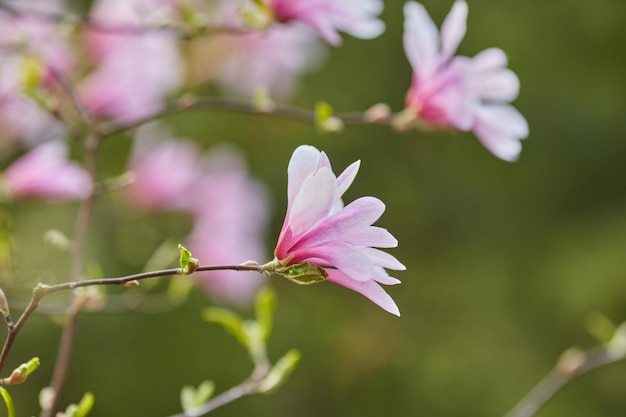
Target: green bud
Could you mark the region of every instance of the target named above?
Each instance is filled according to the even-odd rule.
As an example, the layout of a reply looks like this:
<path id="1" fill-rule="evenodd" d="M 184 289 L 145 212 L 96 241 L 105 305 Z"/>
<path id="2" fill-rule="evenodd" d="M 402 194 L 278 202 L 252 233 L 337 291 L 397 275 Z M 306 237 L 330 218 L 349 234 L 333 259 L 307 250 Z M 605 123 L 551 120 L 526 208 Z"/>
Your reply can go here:
<path id="1" fill-rule="evenodd" d="M 6 385 L 12 385 L 19 384 L 25 381 L 30 374 L 36 370 L 39 366 L 40 362 L 38 357 L 35 357 L 23 364 L 22 364 L 17 368 L 13 371 L 9 377 L 2 380 L 2 383 Z"/>
<path id="2" fill-rule="evenodd" d="M 83 396 L 81 400 L 78 404 L 72 404 L 67 408 L 65 413 L 65 417 L 86 417 L 93 407 L 95 399 L 92 393 L 86 392 Z"/>
<path id="3" fill-rule="evenodd" d="M 264 112 L 270 112 L 274 110 L 275 106 L 275 102 L 271 99 L 269 90 L 267 86 L 260 86 L 255 89 L 253 93 L 252 102 L 253 108 L 259 111 Z"/>
<path id="4" fill-rule="evenodd" d="M 318 265 L 307 263 L 303 263 L 301 264 L 296 264 L 277 268 L 272 272 L 288 279 L 300 285 L 309 285 L 324 281 L 328 278 L 328 274 L 324 268 Z"/>
<path id="5" fill-rule="evenodd" d="M 179 262 L 182 274 L 187 275 L 192 273 L 199 267 L 200 263 L 198 259 L 192 257 L 192 253 L 186 248 L 182 245 L 178 243 L 178 249 L 180 253 L 180 258 Z"/>
<path id="6" fill-rule="evenodd" d="M 7 299 L 3 290 L 0 287 L 0 311 L 5 318 L 10 316 L 10 311 Z"/>

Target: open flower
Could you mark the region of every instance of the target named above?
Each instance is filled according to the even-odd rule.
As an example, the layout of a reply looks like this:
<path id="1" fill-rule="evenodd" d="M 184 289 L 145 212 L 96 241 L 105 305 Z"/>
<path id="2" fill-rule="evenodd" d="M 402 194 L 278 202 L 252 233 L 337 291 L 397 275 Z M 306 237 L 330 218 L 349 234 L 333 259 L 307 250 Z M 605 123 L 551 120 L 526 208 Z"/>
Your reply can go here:
<path id="1" fill-rule="evenodd" d="M 519 90 L 519 80 L 513 72 L 506 68 L 507 60 L 503 51 L 496 48 L 487 49 L 472 58 L 453 55 L 465 34 L 468 7 L 465 1 L 457 0 L 444 21 L 440 33 L 422 5 L 415 2 L 408 2 L 404 7 L 405 19 L 404 48 L 413 70 L 413 81 L 406 100 L 406 113 L 429 125 L 452 127 L 462 131 L 473 131 L 483 145 L 499 158 L 510 161 L 516 160 L 521 150 L 520 140 L 528 136 L 528 125 L 524 118 L 509 102 L 517 97 Z"/>
<path id="2" fill-rule="evenodd" d="M 67 160 L 65 143 L 54 141 L 39 146 L 20 158 L 7 168 L 3 174 L 3 186 L 6 192 L 13 198 L 35 198 L 53 200 L 72 200 L 85 198 L 92 192 L 92 182 L 89 174 L 78 164 Z"/>
<path id="3" fill-rule="evenodd" d="M 276 19 L 281 22 L 298 21 L 308 26 L 314 30 L 331 45 L 337 46 L 341 44 L 341 38 L 338 31 L 346 32 L 358 38 L 369 39 L 379 36 L 385 29 L 384 23 L 376 18 L 383 10 L 382 0 L 264 0 L 272 11 Z"/>
<path id="4" fill-rule="evenodd" d="M 275 263 L 280 263 L 282 268 L 303 264 L 308 264 L 323 268 L 322 272 L 331 281 L 360 293 L 390 313 L 399 315 L 399 310 L 392 298 L 383 290 L 380 284 L 393 285 L 401 281 L 389 276 L 384 268 L 399 270 L 406 268 L 392 256 L 376 248 L 397 247 L 397 241 L 387 230 L 371 225 L 381 216 L 385 209 L 383 202 L 373 197 L 361 197 L 344 207 L 341 198 L 356 176 L 361 161 L 354 162 L 337 178 L 333 172 L 326 154 L 311 146 L 300 146 L 295 151 L 288 166 L 288 206 L 286 216 L 275 251 Z"/>

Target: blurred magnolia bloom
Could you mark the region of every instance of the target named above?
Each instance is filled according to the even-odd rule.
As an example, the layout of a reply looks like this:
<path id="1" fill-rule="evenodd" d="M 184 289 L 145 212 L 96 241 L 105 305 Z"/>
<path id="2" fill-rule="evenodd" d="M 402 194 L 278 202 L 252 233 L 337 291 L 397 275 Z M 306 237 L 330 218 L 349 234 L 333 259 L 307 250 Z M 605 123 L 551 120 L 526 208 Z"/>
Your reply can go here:
<path id="1" fill-rule="evenodd" d="M 200 38 L 191 43 L 191 54 L 190 73 L 194 82 L 214 81 L 220 89 L 227 93 L 249 96 L 262 87 L 266 87 L 274 98 L 286 99 L 293 93 L 302 74 L 315 68 L 324 57 L 322 45 L 317 36 L 308 28 L 301 26 L 275 25 L 262 32 L 254 32 L 232 35 L 224 34 L 208 38 Z M 232 0 L 224 0 L 215 12 L 215 20 L 225 24 L 242 25 L 237 10 L 239 2 Z"/>
<path id="2" fill-rule="evenodd" d="M 259 182 L 250 177 L 240 155 L 230 148 L 220 147 L 210 151 L 203 162 L 203 173 L 190 198 L 190 207 L 194 215 L 193 229 L 187 240 L 187 246 L 202 264 L 238 264 L 248 260 L 257 260 L 266 258 L 265 236 L 269 218 L 269 205 L 266 191 Z M 218 300 L 239 305 L 249 303 L 258 289 L 265 283 L 265 277 L 257 272 L 213 271 L 194 273 L 196 281 L 205 288 L 211 296 Z"/>
<path id="3" fill-rule="evenodd" d="M 12 198 L 33 198 L 53 200 L 68 200 L 83 199 L 89 196 L 93 187 L 90 175 L 78 164 L 67 159 L 67 152 L 66 145 L 59 141 L 53 141 L 38 146 L 9 166 L 2 175 L 2 184 L 5 192 Z"/>
<path id="4" fill-rule="evenodd" d="M 87 36 L 86 47 L 96 65 L 96 69 L 82 81 L 79 87 L 80 95 L 88 111 L 93 115 L 110 118 L 117 123 L 129 123 L 149 116 L 163 109 L 163 99 L 182 84 L 183 73 L 176 35 L 170 32 L 147 27 L 146 30 L 128 30 L 166 21 L 172 12 L 172 1 L 158 0 L 98 0 L 93 7 L 90 16 L 97 25 L 91 29 Z"/>
<path id="5" fill-rule="evenodd" d="M 182 139 L 171 139 L 163 140 L 164 132 L 157 130 L 159 125 L 149 124 L 139 128 L 135 137 L 133 153 L 130 158 L 129 167 L 133 180 L 129 186 L 125 188 L 125 196 L 132 205 L 145 210 L 181 210 L 187 207 L 185 202 L 200 176 L 198 165 L 200 151 L 194 142 Z"/>
<path id="6" fill-rule="evenodd" d="M 375 197 L 361 197 L 344 207 L 341 197 L 354 180 L 361 161 L 354 162 L 340 176 L 336 177 L 326 154 L 311 146 L 302 145 L 295 150 L 288 167 L 288 204 L 286 216 L 275 251 L 275 261 L 284 267 L 300 264 L 311 264 L 323 267 L 328 276 L 328 280 L 358 292 L 392 314 L 399 315 L 399 310 L 392 298 L 383 290 L 380 284 L 393 285 L 401 281 L 389 276 L 384 268 L 404 271 L 404 266 L 392 256 L 376 248 L 389 248 L 397 246 L 397 240 L 385 229 L 371 225 L 384 213 L 385 204 Z"/>
<path id="7" fill-rule="evenodd" d="M 379 36 L 385 29 L 384 23 L 376 17 L 383 11 L 383 2 L 378 0 L 262 0 L 271 9 L 276 19 L 281 22 L 298 21 L 308 26 L 315 31 L 328 43 L 335 46 L 340 45 L 342 41 L 338 32 L 342 31 L 358 38 L 369 39 Z"/>
<path id="8" fill-rule="evenodd" d="M 448 126 L 464 131 L 473 131 L 483 145 L 499 158 L 509 161 L 517 160 L 521 149 L 520 140 L 528 136 L 528 125 L 523 116 L 508 103 L 517 97 L 519 89 L 519 80 L 513 72 L 506 68 L 507 58 L 502 50 L 495 48 L 485 50 L 474 57 L 453 56 L 466 31 L 466 22 L 468 7 L 465 1 L 457 0 L 444 21 L 440 33 L 422 5 L 415 2 L 408 2 L 404 7 L 405 19 L 404 48 L 413 70 L 413 81 L 406 100 L 407 113 L 416 117 L 419 121 L 436 126 Z"/>
<path id="9" fill-rule="evenodd" d="M 63 130 L 61 124 L 24 93 L 40 94 L 40 89 L 48 87 L 55 74 L 66 75 L 73 67 L 72 51 L 62 35 L 58 25 L 28 12 L 63 12 L 63 2 L 54 0 L 46 1 L 25 0 L 20 2 L 11 2 L 11 7 L 21 11 L 21 14 L 12 14 L 0 9 L 0 122 L 1 130 L 0 137 L 7 139 L 23 139 L 29 142 L 41 142 L 58 136 Z"/>

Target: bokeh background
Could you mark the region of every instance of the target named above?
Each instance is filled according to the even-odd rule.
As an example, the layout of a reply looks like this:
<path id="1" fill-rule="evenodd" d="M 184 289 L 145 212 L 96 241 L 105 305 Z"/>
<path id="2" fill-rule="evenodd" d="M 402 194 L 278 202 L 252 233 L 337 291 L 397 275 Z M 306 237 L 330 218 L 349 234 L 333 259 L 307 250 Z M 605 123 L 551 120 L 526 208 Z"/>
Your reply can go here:
<path id="1" fill-rule="evenodd" d="M 267 244 L 271 248 L 279 231 L 286 202 L 286 166 L 292 151 L 300 144 L 308 143 L 326 151 L 337 170 L 360 158 L 363 167 L 345 200 L 373 194 L 387 203 L 387 211 L 378 224 L 393 232 L 401 245 L 391 252 L 407 265 L 407 271 L 395 274 L 403 285 L 387 288 L 401 308 L 401 319 L 387 314 L 357 294 L 331 284 L 302 287 L 278 280 L 270 282 L 280 297 L 275 327 L 270 343 L 270 356 L 275 359 L 294 346 L 302 351 L 301 363 L 286 385 L 273 395 L 246 398 L 213 413 L 217 416 L 434 416 L 496 416 L 504 414 L 548 371 L 566 348 L 596 344 L 584 327 L 589 315 L 597 311 L 618 322 L 626 320 L 626 93 L 626 3 L 622 0 L 526 0 L 469 0 L 468 33 L 458 52 L 471 56 L 492 45 L 504 49 L 523 86 L 515 104 L 530 122 L 530 132 L 519 162 L 511 164 L 495 159 L 470 133 L 396 133 L 383 126 L 348 127 L 341 135 L 322 136 L 311 126 L 295 122 L 213 112 L 194 112 L 170 117 L 166 121 L 178 135 L 196 138 L 203 147 L 226 141 L 236 144 L 248 158 L 251 172 L 269 185 L 275 213 Z M 183 305 L 162 312 L 120 314 L 86 313 L 80 317 L 74 356 L 63 403 L 77 401 L 87 389 L 97 396 L 92 416 L 163 416 L 178 412 L 180 387 L 214 379 L 220 392 L 246 377 L 250 368 L 245 352 L 222 328 L 202 322 L 199 311 L 213 302 L 198 287 Z M 410 81 L 410 69 L 401 47 L 403 1 L 387 1 L 383 16 L 388 28 L 382 37 L 369 41 L 346 38 L 343 47 L 331 50 L 323 67 L 305 77 L 293 102 L 310 108 L 319 98 L 330 102 L 337 111 L 365 109 L 378 102 L 388 102 L 394 110 L 400 110 Z M 114 194 L 99 200 L 88 249 L 91 265 L 110 277 L 137 272 L 165 237 L 182 240 L 189 229 L 189 220 L 174 214 L 148 216 L 124 210 Z M 51 227 L 71 233 L 77 206 L 24 203 L 3 209 L 12 216 L 20 281 L 9 292 L 15 311 L 27 300 L 32 283 L 68 273 L 70 257 L 42 243 L 42 234 Z M 538 415 L 545 417 L 626 415 L 626 362 L 596 371 L 570 384 Z M 23 329 L 9 361 L 8 369 L 35 355 L 43 362 L 29 382 L 11 389 L 22 416 L 38 414 L 37 393 L 49 380 L 61 330 L 58 317 L 34 316 Z M 104 144 L 100 175 L 118 175 L 125 165 L 131 138 L 120 136 Z M 438 25 L 453 1 L 423 0 Z M 47 306 L 64 301 L 51 298 Z"/>

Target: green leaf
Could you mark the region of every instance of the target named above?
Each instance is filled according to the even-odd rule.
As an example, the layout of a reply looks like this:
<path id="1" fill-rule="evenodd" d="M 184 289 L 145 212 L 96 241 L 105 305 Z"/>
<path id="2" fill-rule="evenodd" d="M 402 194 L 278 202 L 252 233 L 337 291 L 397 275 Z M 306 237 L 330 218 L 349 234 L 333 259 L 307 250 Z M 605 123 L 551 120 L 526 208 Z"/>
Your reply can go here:
<path id="1" fill-rule="evenodd" d="M 35 371 L 39 366 L 40 362 L 38 357 L 35 357 L 27 362 L 22 364 L 15 369 L 8 378 L 3 379 L 3 383 L 7 385 L 13 385 L 23 383 L 31 373 Z"/>
<path id="2" fill-rule="evenodd" d="M 208 307 L 202 311 L 202 317 L 205 321 L 218 324 L 225 328 L 228 332 L 232 334 L 238 342 L 248 350 L 250 349 L 250 344 L 246 332 L 244 331 L 243 320 L 239 315 L 229 310 L 216 307 Z"/>
<path id="3" fill-rule="evenodd" d="M 93 407 L 95 400 L 94 395 L 90 392 L 86 392 L 83 396 L 78 405 L 72 404 L 67 408 L 66 413 L 66 417 L 86 417 Z"/>
<path id="4" fill-rule="evenodd" d="M 329 275 L 324 268 L 318 265 L 307 263 L 303 263 L 301 264 L 296 264 L 277 268 L 272 271 L 274 273 L 284 277 L 292 281 L 302 285 L 307 285 L 325 281 Z"/>
<path id="5" fill-rule="evenodd" d="M 190 414 L 199 409 L 205 404 L 207 403 L 213 394 L 215 389 L 215 384 L 211 381 L 206 380 L 202 382 L 197 389 L 190 385 L 182 387 L 181 394 L 181 402 L 182 408 L 185 413 Z"/>
<path id="6" fill-rule="evenodd" d="M 265 287 L 257 292 L 255 300 L 256 319 L 261 328 L 263 340 L 267 341 L 271 332 L 273 319 L 276 306 L 276 293 L 269 287 Z"/>
<path id="7" fill-rule="evenodd" d="M 192 253 L 186 248 L 182 245 L 178 243 L 178 249 L 180 253 L 180 259 L 179 261 L 182 274 L 187 275 L 191 274 L 198 268 L 199 264 L 199 260 L 192 257 Z"/>
<path id="8" fill-rule="evenodd" d="M 0 395 L 3 399 L 5 403 L 7 410 L 7 417 L 15 417 L 15 411 L 12 399 L 10 395 L 6 389 L 2 387 L 0 387 Z"/>
<path id="9" fill-rule="evenodd" d="M 301 355 L 299 351 L 295 349 L 291 349 L 282 357 L 278 360 L 269 372 L 267 376 L 263 379 L 258 388 L 258 392 L 263 393 L 268 393 L 274 390 L 284 383 L 295 369 L 301 357 Z"/>
<path id="10" fill-rule="evenodd" d="M 588 332 L 601 343 L 605 344 L 610 342 L 616 330 L 616 325 L 606 316 L 598 312 L 592 312 L 585 318 L 585 327 Z"/>

